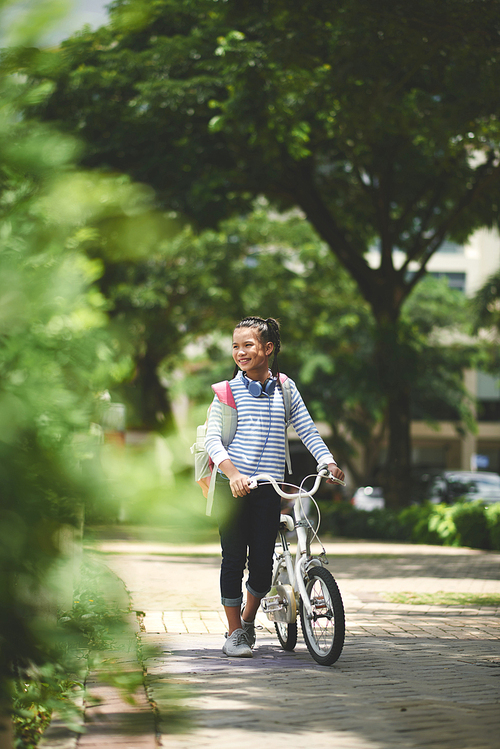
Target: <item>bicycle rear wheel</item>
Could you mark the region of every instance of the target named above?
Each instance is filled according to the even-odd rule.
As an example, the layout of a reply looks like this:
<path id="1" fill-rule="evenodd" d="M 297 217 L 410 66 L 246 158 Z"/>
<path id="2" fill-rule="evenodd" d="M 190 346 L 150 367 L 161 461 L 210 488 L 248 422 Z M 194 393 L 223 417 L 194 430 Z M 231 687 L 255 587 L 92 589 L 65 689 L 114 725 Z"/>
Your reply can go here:
<path id="1" fill-rule="evenodd" d="M 300 618 L 305 641 L 311 655 L 320 665 L 331 665 L 339 658 L 342 651 L 345 637 L 345 615 L 341 595 L 336 582 L 330 572 L 319 566 L 313 566 L 308 572 L 304 582 L 312 607 L 312 619 L 308 616 L 301 598 L 300 603 Z"/>
<path id="2" fill-rule="evenodd" d="M 275 628 L 281 647 L 286 651 L 293 651 L 297 642 L 297 636 L 298 630 L 297 623 L 293 623 L 275 622 Z"/>
<path id="3" fill-rule="evenodd" d="M 298 631 L 298 626 L 295 620 L 291 623 L 283 622 L 279 622 L 275 621 L 274 623 L 277 636 L 281 646 L 286 651 L 293 651 L 297 643 Z M 290 579 L 284 561 L 282 561 L 280 565 L 277 573 L 273 582 L 282 585 L 290 586 Z M 296 619 L 296 612 L 293 618 Z"/>

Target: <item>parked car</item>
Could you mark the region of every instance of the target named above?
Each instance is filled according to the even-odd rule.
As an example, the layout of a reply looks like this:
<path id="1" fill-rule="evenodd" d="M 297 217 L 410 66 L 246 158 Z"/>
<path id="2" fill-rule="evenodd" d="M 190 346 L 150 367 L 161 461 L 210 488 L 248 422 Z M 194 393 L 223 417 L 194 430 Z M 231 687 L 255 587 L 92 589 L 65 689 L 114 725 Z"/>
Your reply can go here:
<path id="1" fill-rule="evenodd" d="M 500 475 L 490 472 L 454 471 L 447 471 L 433 477 L 429 486 L 428 497 L 431 502 L 436 504 L 441 502 L 452 503 L 460 499 L 471 501 L 480 499 L 487 503 L 500 502 Z"/>
<path id="2" fill-rule="evenodd" d="M 385 501 L 383 495 L 383 491 L 381 487 L 364 486 L 357 489 L 350 503 L 356 508 L 361 510 L 370 511 L 377 509 L 383 509 L 385 506 Z"/>

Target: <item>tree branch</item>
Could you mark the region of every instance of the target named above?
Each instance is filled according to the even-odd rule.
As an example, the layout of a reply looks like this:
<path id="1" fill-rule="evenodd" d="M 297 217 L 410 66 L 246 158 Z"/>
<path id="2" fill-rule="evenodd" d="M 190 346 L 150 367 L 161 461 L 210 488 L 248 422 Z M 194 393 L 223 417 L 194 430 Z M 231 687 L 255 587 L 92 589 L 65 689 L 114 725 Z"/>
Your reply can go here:
<path id="1" fill-rule="evenodd" d="M 390 273 L 394 270 L 393 257 L 393 243 L 390 228 L 390 212 L 392 173 L 391 165 L 388 164 L 385 173 L 380 176 L 377 205 L 377 209 L 379 228 L 381 243 L 381 269 L 383 273 Z"/>
<path id="2" fill-rule="evenodd" d="M 365 248 L 357 248 L 344 234 L 327 208 L 319 192 L 314 184 L 310 170 L 305 166 L 301 169 L 294 168 L 293 180 L 286 186 L 287 192 L 293 196 L 297 203 L 304 211 L 308 219 L 322 238 L 336 254 L 340 261 L 357 282 L 366 299 L 372 298 L 371 290 L 372 286 L 371 276 L 375 271 L 369 266 L 362 253 Z"/>
<path id="3" fill-rule="evenodd" d="M 430 258 L 436 251 L 444 240 L 455 222 L 464 210 L 474 203 L 478 197 L 490 183 L 500 176 L 500 161 L 494 169 L 491 169 L 496 157 L 493 151 L 491 152 L 487 162 L 477 169 L 478 173 L 481 169 L 481 176 L 478 175 L 473 186 L 464 194 L 456 207 L 442 224 L 429 241 L 421 259 L 421 266 L 412 279 L 409 285 L 411 290 L 426 272 L 426 265 Z"/>
<path id="4" fill-rule="evenodd" d="M 409 215 L 413 214 L 415 207 L 424 197 L 432 187 L 435 181 L 430 179 L 422 188 L 416 196 L 410 201 L 401 215 L 394 224 L 394 235 L 397 236 L 401 233 L 403 226 Z M 433 208 L 435 204 L 435 200 L 430 202 Z M 435 193 L 436 195 L 437 189 Z"/>
<path id="5" fill-rule="evenodd" d="M 434 209 L 438 203 L 443 190 L 443 184 L 438 182 L 432 198 L 428 201 L 427 208 L 422 219 L 420 229 L 416 237 L 412 248 L 407 251 L 407 257 L 401 268 L 402 272 L 406 271 L 410 263 L 419 256 L 423 249 L 423 244 L 422 239 L 433 213 Z"/>

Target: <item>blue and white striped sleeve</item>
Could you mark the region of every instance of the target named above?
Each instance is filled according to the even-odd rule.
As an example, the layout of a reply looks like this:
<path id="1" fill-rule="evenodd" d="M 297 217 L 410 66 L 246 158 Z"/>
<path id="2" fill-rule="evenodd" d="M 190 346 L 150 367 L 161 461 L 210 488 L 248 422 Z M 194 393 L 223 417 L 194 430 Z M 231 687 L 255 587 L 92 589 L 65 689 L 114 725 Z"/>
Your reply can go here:
<path id="1" fill-rule="evenodd" d="M 205 442 L 205 447 L 214 464 L 218 467 L 222 461 L 229 458 L 229 455 L 221 440 L 222 428 L 222 411 L 220 402 L 216 394 L 209 412 L 207 427 Z"/>
<path id="2" fill-rule="evenodd" d="M 292 385 L 292 398 L 291 417 L 290 421 L 302 442 L 319 464 L 323 463 L 327 464 L 336 462 L 320 435 L 294 382 Z"/>

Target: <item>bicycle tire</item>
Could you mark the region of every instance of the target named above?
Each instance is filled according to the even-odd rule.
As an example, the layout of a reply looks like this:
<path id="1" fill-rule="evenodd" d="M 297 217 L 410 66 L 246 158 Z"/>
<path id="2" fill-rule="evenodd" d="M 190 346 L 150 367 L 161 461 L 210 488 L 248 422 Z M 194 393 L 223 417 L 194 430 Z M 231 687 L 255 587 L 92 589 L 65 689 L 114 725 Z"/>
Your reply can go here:
<path id="1" fill-rule="evenodd" d="M 279 642 L 283 650 L 288 651 L 293 651 L 297 643 L 298 629 L 297 623 L 291 623 L 291 624 L 280 622 L 275 622 L 275 628 Z"/>
<path id="2" fill-rule="evenodd" d="M 276 633 L 282 649 L 289 652 L 293 651 L 297 643 L 298 633 L 298 626 L 296 622 L 289 623 L 283 622 L 274 622 Z M 272 583 L 279 583 L 285 585 L 291 585 L 286 567 L 282 562 Z"/>
<path id="3" fill-rule="evenodd" d="M 329 666 L 336 662 L 340 656 L 343 648 L 345 636 L 345 616 L 343 604 L 340 592 L 336 582 L 330 572 L 319 566 L 313 566 L 309 570 L 304 580 L 305 586 L 313 608 L 313 618 L 309 619 L 301 598 L 299 608 L 302 630 L 307 647 L 311 655 L 318 664 Z"/>

